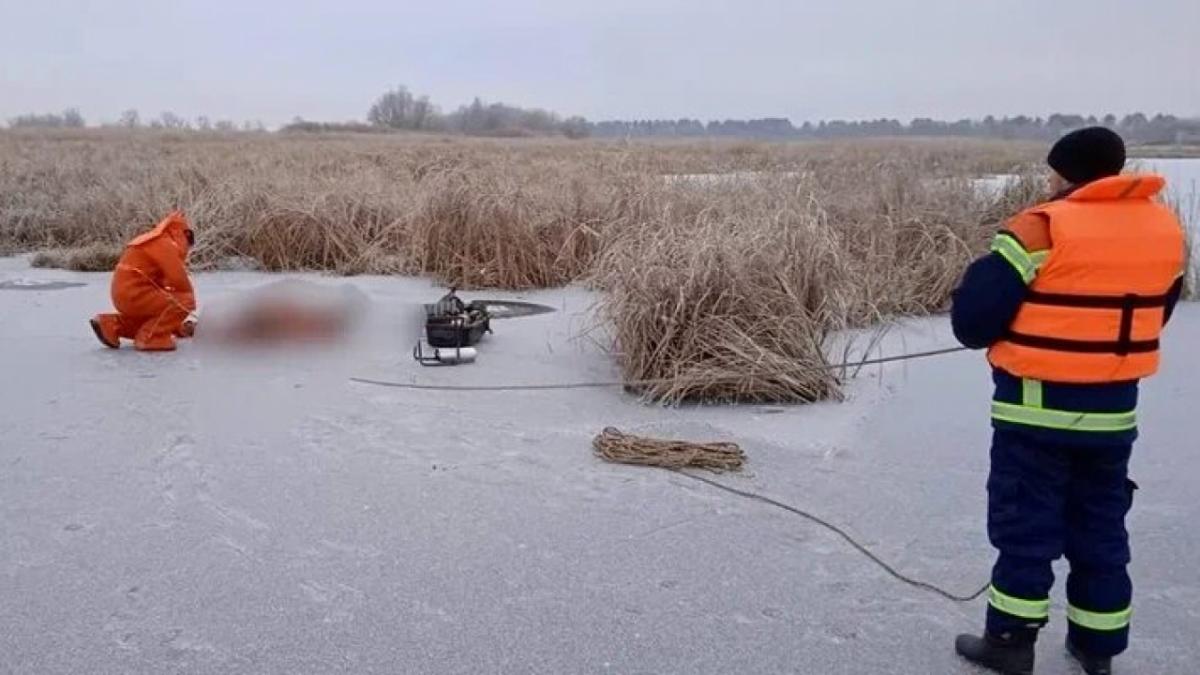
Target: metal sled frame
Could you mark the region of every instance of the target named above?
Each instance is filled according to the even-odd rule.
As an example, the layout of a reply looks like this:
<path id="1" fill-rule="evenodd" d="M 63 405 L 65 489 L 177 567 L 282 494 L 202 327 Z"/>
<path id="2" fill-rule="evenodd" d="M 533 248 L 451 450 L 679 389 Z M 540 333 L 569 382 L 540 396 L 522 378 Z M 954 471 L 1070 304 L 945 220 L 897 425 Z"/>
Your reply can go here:
<path id="1" fill-rule="evenodd" d="M 427 367 L 434 367 L 452 365 L 457 365 L 452 363 L 448 363 L 438 360 L 436 354 L 436 348 L 428 346 L 424 339 L 419 339 L 413 348 L 413 358 L 421 365 Z M 456 352 L 460 348 L 455 348 Z"/>
<path id="2" fill-rule="evenodd" d="M 436 367 L 460 365 L 473 362 L 471 361 L 462 361 L 462 350 L 468 348 L 465 346 L 436 348 L 429 345 L 424 339 L 419 339 L 412 350 L 413 358 L 421 365 L 427 367 Z M 457 358 L 454 362 L 449 362 L 443 361 L 437 358 L 437 352 L 439 349 L 447 351 L 452 350 Z"/>

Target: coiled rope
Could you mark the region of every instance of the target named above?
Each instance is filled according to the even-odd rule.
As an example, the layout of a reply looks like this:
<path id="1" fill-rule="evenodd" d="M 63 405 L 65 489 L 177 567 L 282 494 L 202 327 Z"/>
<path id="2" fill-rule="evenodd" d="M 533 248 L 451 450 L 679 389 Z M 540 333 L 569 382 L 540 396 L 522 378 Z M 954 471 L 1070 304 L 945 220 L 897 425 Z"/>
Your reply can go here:
<path id="1" fill-rule="evenodd" d="M 593 448 L 597 455 L 609 462 L 677 469 L 695 467 L 717 472 L 740 470 L 745 460 L 745 453 L 736 443 L 726 442 L 702 443 L 649 438 L 627 434 L 608 426 L 593 441 Z"/>

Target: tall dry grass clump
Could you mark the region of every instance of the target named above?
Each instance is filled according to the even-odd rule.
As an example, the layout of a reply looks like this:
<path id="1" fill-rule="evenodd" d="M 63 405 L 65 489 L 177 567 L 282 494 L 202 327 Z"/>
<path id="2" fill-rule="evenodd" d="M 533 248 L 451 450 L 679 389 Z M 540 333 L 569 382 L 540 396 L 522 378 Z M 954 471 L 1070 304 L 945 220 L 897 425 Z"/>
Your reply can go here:
<path id="1" fill-rule="evenodd" d="M 30 259 L 31 267 L 40 268 L 65 269 L 82 272 L 109 272 L 115 269 L 123 251 L 123 247 L 107 244 L 95 243 L 84 246 L 62 250 L 41 250 Z"/>
<path id="2" fill-rule="evenodd" d="M 1189 228 L 1185 233 L 1185 270 L 1182 297 L 1186 300 L 1194 300 L 1200 297 L 1200 267 L 1195 264 L 1198 251 L 1198 243 L 1195 229 Z M 1170 201 L 1170 205 L 1183 222 L 1200 223 L 1200 193 L 1193 191 L 1188 196 Z"/>
<path id="3" fill-rule="evenodd" d="M 599 262 L 594 282 L 605 291 L 599 312 L 611 330 L 617 358 L 627 381 L 647 383 L 640 389 L 650 398 L 662 400 L 814 401 L 839 395 L 838 375 L 826 358 L 827 339 L 836 331 L 863 326 L 898 315 L 922 314 L 944 308 L 964 266 L 987 244 L 998 201 L 1020 201 L 1025 183 L 1017 183 L 997 197 L 984 196 L 963 179 L 929 179 L 913 161 L 897 155 L 813 172 L 758 177 L 688 192 L 686 186 L 660 196 L 658 216 L 619 234 Z"/>
<path id="4" fill-rule="evenodd" d="M 850 299 L 845 295 L 847 269 L 837 258 L 837 246 L 830 230 L 821 227 L 817 215 L 809 213 L 736 212 L 733 200 L 720 209 L 695 204 L 681 212 L 664 208 L 660 219 L 625 233 L 601 259 L 595 281 L 605 291 L 599 313 L 609 327 L 622 373 L 628 381 L 650 381 L 637 389 L 650 398 L 668 401 L 697 400 L 817 400 L 837 394 L 835 374 L 823 368 L 822 346 L 827 335 L 842 325 Z"/>

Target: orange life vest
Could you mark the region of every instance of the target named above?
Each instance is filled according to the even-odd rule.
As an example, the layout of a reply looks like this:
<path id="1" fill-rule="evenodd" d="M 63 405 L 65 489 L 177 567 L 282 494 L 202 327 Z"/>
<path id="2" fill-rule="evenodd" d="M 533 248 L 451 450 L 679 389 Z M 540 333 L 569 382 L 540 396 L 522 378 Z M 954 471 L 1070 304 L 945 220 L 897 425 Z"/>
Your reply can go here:
<path id="1" fill-rule="evenodd" d="M 1041 205 L 1029 210 L 1048 219 L 1051 247 L 1044 259 L 1029 253 L 1015 237 L 992 246 L 1023 272 L 1030 289 L 1006 337 L 989 349 L 990 364 L 1019 377 L 1063 383 L 1101 383 L 1134 380 L 1154 374 L 1159 366 L 1159 337 L 1163 325 L 1166 294 L 1182 272 L 1185 248 L 1183 228 L 1172 211 L 1154 199 L 1166 184 L 1162 177 L 1153 175 L 1125 175 L 1102 179 L 1082 187 L 1063 200 Z"/>

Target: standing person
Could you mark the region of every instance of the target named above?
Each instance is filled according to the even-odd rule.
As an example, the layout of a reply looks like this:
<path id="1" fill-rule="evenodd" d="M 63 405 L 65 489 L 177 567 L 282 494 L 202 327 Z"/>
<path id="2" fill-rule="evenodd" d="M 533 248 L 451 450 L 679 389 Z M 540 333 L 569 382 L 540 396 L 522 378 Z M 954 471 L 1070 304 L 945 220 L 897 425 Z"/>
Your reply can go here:
<path id="1" fill-rule="evenodd" d="M 993 570 L 984 635 L 959 635 L 955 650 L 966 659 L 995 671 L 1016 675 L 1033 673 L 1036 635 L 1049 619 L 1052 562 L 1065 554 L 1070 564 L 1067 649 L 1089 675 L 1111 674 L 1111 658 L 1127 649 L 1133 588 L 1126 569 L 1131 557 L 1125 522 L 1137 486 L 1126 476 L 1136 429 L 1138 381 L 1155 373 L 1159 365 L 1159 336 L 1181 293 L 1185 247 L 1183 229 L 1174 214 L 1155 199 L 1166 184 L 1157 175 L 1120 175 L 1126 159 L 1123 139 L 1108 129 L 1093 126 L 1064 136 L 1049 152 L 1051 199 L 1016 216 L 993 240 L 991 253 L 971 264 L 953 298 L 952 321 L 956 337 L 969 348 L 987 348 L 995 385 L 990 475 L 988 481 L 988 534 L 999 555 Z"/>
<path id="2" fill-rule="evenodd" d="M 119 347 L 120 339 L 132 339 L 139 351 L 170 351 L 176 348 L 176 337 L 190 337 L 194 329 L 195 295 L 187 269 L 187 257 L 194 240 L 192 229 L 183 213 L 175 210 L 151 230 L 133 239 L 127 246 L 114 272 L 111 289 L 112 300 L 117 312 L 97 315 L 89 322 L 101 344 L 115 349 Z"/>

